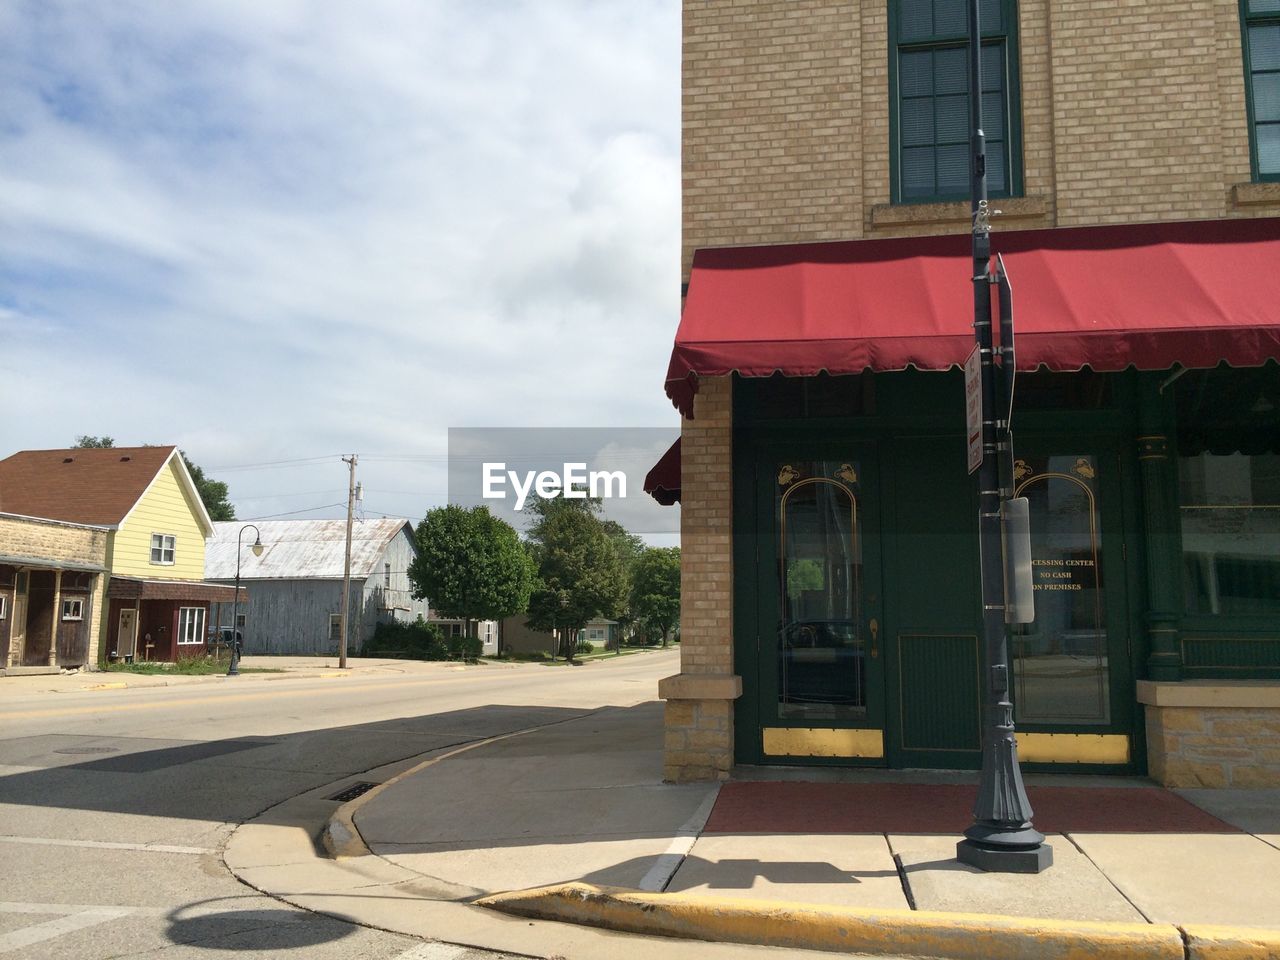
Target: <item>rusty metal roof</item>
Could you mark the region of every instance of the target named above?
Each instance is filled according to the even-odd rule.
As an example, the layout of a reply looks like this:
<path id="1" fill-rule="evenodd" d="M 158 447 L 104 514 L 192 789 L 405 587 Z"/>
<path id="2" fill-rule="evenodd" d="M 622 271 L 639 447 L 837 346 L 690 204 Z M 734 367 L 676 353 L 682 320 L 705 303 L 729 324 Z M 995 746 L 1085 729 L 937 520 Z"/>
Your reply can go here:
<path id="1" fill-rule="evenodd" d="M 338 579 L 343 578 L 346 528 L 346 519 L 329 520 L 292 520 L 258 521 L 251 525 L 241 521 L 216 522 L 214 535 L 206 544 L 205 577 L 211 580 L 234 580 L 236 573 L 237 538 L 246 526 L 257 526 L 265 550 L 260 558 L 252 553 L 253 533 L 251 529 L 245 533 L 240 554 L 240 576 L 242 580 L 267 579 Z M 366 578 L 377 570 L 386 546 L 404 529 L 413 541 L 412 523 L 405 519 L 365 519 L 353 523 L 351 576 L 355 579 Z"/>

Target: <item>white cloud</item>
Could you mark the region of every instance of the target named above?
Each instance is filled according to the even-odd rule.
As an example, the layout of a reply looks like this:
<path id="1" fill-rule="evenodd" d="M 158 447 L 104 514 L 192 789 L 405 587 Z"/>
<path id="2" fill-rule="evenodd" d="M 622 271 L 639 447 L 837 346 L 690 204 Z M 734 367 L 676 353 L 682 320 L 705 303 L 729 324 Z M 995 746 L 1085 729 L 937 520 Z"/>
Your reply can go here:
<path id="1" fill-rule="evenodd" d="M 178 442 L 207 467 L 356 451 L 401 458 L 368 462 L 366 508 L 416 516 L 444 495 L 444 465 L 404 457 L 443 453 L 448 425 L 668 425 L 676 420 L 660 388 L 678 312 L 679 2 L 279 2 L 210 0 L 201 4 L 17 4 L 0 12 L 0 148 L 7 159 L 0 177 L 0 325 L 6 344 L 0 364 L 8 450 L 67 444 L 78 433 L 109 433 L 122 442 Z M 262 496 L 326 489 L 338 470 L 328 464 L 225 474 L 244 516 L 309 504 Z"/>

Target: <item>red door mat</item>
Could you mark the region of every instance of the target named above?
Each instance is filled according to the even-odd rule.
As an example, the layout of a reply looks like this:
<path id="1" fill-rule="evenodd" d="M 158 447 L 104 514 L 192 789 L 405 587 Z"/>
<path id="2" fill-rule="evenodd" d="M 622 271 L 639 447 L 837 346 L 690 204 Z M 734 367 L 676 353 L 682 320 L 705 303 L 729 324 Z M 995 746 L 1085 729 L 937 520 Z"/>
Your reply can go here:
<path id="1" fill-rule="evenodd" d="M 705 829 L 706 833 L 786 833 L 809 834 L 908 833 L 960 833 L 971 824 L 976 786 L 945 784 L 766 782 L 738 781 L 724 784 Z M 1161 788 L 1052 787 L 1027 787 L 1037 829 L 1049 833 L 1236 833 L 1241 832 L 1178 796 Z"/>

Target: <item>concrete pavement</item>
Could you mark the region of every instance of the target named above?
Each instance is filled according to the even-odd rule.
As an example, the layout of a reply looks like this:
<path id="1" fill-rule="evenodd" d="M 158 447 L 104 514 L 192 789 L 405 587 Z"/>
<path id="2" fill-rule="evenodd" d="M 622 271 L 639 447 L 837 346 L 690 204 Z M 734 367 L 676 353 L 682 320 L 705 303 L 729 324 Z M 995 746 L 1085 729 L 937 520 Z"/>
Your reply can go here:
<path id="1" fill-rule="evenodd" d="M 283 680 L 361 678 L 380 676 L 423 676 L 440 675 L 472 669 L 514 670 L 517 664 L 489 661 L 470 665 L 444 661 L 430 662 L 377 658 L 349 658 L 347 667 L 339 670 L 337 657 L 244 656 L 240 665 L 247 670 L 268 670 L 273 672 L 247 672 L 230 679 L 225 674 L 191 675 L 167 672 L 144 674 L 110 670 L 86 670 L 58 673 L 5 676 L 1 689 L 11 696 L 38 694 L 212 684 L 270 682 Z"/>
<path id="2" fill-rule="evenodd" d="M 718 785 L 662 785 L 660 703 L 618 707 L 370 772 L 363 779 L 381 786 L 341 807 L 316 795 L 297 799 L 238 831 L 226 850 L 226 864 L 246 882 L 298 905 L 346 916 L 386 929 L 541 956 L 595 957 L 607 943 L 611 956 L 641 956 L 653 943 L 587 927 L 502 916 L 469 903 L 484 894 L 573 882 L 669 894 L 714 905 L 727 895 L 769 910 L 780 901 L 799 907 L 1023 917 L 1052 923 L 1107 922 L 1173 930 L 1172 924 L 1217 924 L 1280 929 L 1280 791 L 1197 791 L 1180 798 L 1145 781 L 1060 776 L 1027 778 L 1054 825 L 1055 867 L 1042 875 L 1013 877 L 980 873 L 955 862 L 954 794 L 967 795 L 972 774 L 910 775 L 916 786 L 892 785 L 893 774 L 845 771 L 823 777 L 855 807 L 879 790 L 942 790 L 914 813 L 907 793 L 887 821 L 852 810 L 850 824 L 875 823 L 875 829 L 758 830 L 751 803 L 729 797 L 782 787 L 801 799 L 813 784 L 733 782 L 720 798 Z M 340 860 L 322 858 L 311 838 L 335 818 L 356 833 Z M 712 957 L 724 945 L 665 941 L 666 954 Z M 795 812 L 775 806 L 774 822 L 786 826 Z M 935 807 L 945 823 L 931 831 L 926 817 Z"/>
<path id="3" fill-rule="evenodd" d="M 246 674 L 235 680 L 195 678 L 168 685 L 79 690 L 86 677 L 11 677 L 0 680 L 0 871 L 6 882 L 0 901 L 0 957 L 99 960 L 144 954 L 161 960 L 258 954 L 303 960 L 500 960 L 492 954 L 457 949 L 294 908 L 243 885 L 225 868 L 223 850 L 238 826 L 291 797 L 315 793 L 325 798 L 369 770 L 506 733 L 588 713 L 606 704 L 635 702 L 649 695 L 660 676 L 672 672 L 674 655 L 650 654 L 621 658 L 617 665 L 554 670 L 532 665 L 379 664 L 387 670 L 328 676 L 324 664 L 307 663 L 291 676 Z M 34 689 L 51 681 L 73 685 L 59 690 Z M 324 799 L 325 815 L 340 805 Z"/>

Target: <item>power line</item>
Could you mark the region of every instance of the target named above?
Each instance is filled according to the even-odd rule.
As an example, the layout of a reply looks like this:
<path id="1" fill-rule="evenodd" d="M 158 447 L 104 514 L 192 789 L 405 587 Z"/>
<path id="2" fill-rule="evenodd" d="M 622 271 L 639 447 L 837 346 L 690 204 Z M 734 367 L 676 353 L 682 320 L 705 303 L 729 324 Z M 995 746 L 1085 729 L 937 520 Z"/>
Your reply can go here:
<path id="1" fill-rule="evenodd" d="M 327 509 L 332 507 L 345 506 L 341 501 L 337 503 L 321 505 L 314 507 L 293 511 L 259 516 L 255 517 L 243 518 L 244 521 L 264 520 L 293 515 L 323 509 Z"/>
<path id="2" fill-rule="evenodd" d="M 293 465 L 323 462 L 339 458 L 338 454 L 322 456 L 236 465 L 227 465 L 206 468 L 210 472 L 228 472 L 242 470 L 279 467 Z"/>

